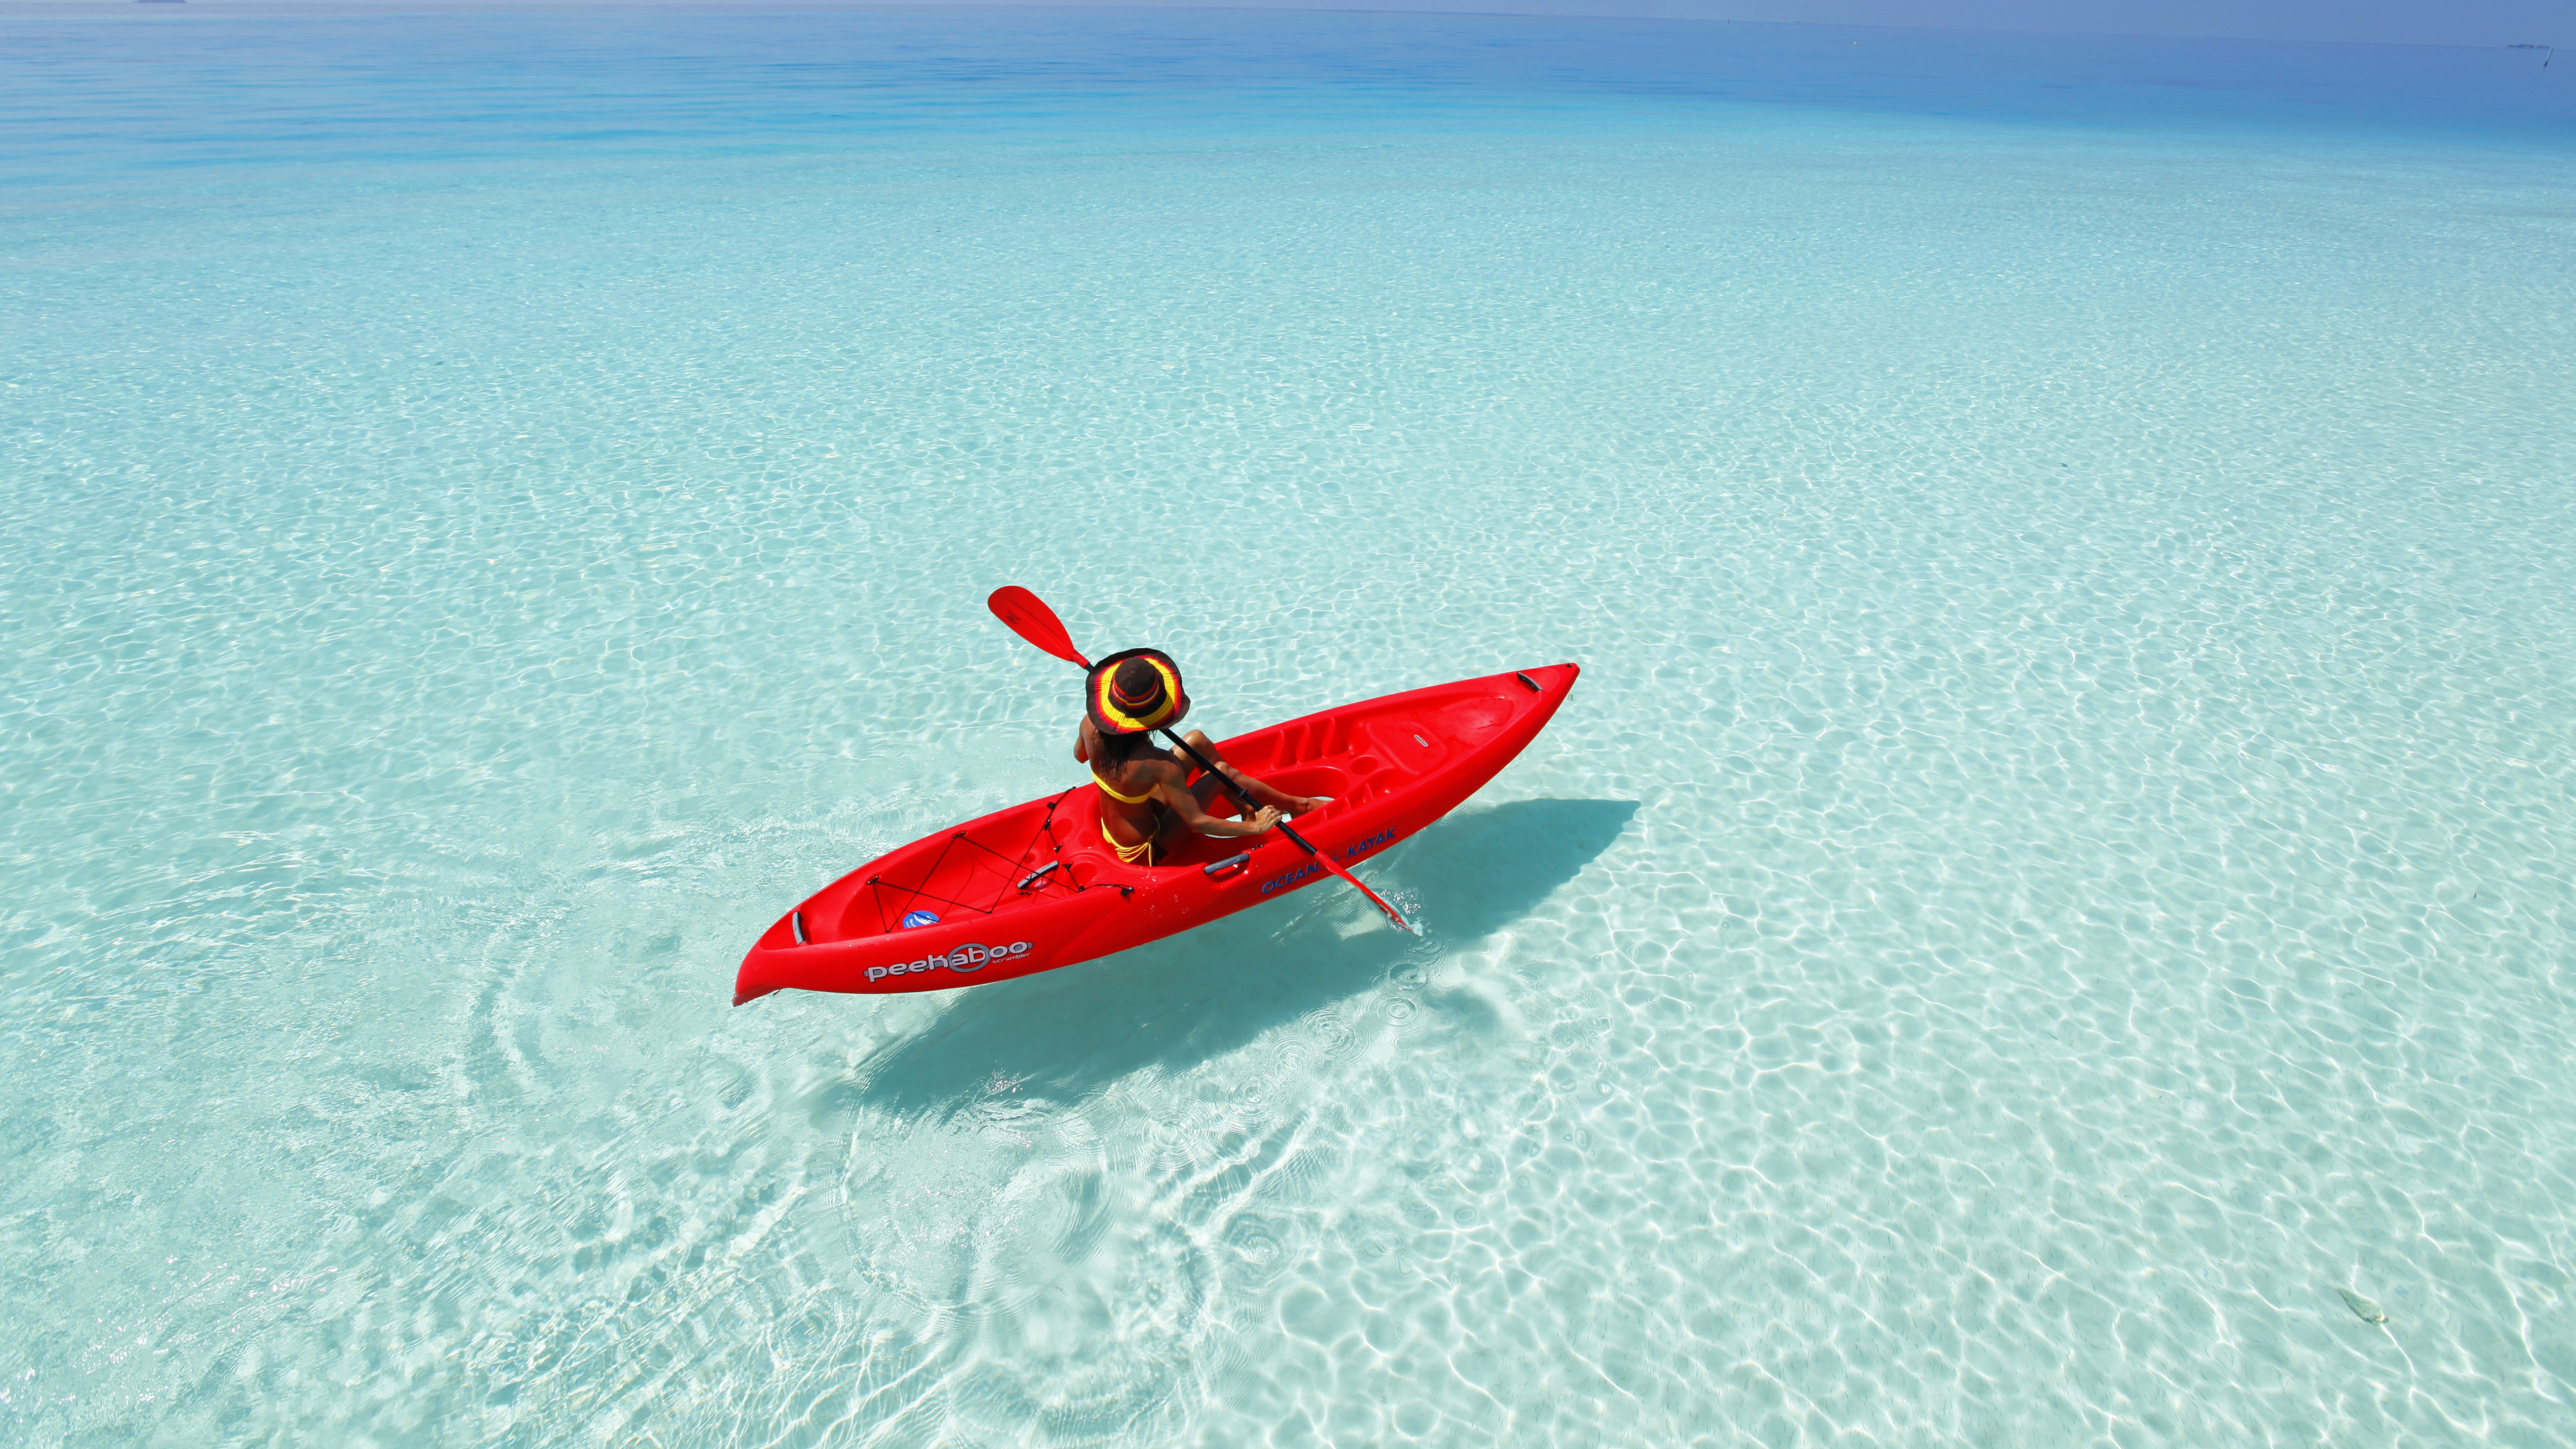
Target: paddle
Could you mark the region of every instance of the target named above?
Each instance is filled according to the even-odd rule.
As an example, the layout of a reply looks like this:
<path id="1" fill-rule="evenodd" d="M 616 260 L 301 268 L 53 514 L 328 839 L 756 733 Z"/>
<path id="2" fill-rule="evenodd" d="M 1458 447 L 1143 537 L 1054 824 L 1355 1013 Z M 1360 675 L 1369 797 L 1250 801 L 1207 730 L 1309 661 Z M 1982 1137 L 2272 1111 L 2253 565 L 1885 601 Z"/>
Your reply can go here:
<path id="1" fill-rule="evenodd" d="M 991 593 L 987 604 L 994 615 L 1023 639 L 1048 654 L 1089 670 L 1092 663 L 1073 646 L 1069 634 L 1054 612 L 1032 592 L 1017 586 L 1006 586 Z M 1299 834 L 1283 817 L 1274 827 L 1326 869 L 1359 890 L 1400 930 L 1419 935 L 1401 915 L 1366 885 Z M 1243 789 L 1195 750 L 1176 730 L 1161 730 L 1162 737 L 1188 757 L 1235 800 L 1248 818 L 1260 808 Z"/>

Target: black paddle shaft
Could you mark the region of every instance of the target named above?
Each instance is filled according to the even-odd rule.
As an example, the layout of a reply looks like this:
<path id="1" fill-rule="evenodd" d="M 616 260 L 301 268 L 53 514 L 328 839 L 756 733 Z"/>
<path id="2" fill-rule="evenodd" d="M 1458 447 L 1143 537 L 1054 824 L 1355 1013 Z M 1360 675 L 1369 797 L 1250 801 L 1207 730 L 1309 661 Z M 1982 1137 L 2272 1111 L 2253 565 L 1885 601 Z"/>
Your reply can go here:
<path id="1" fill-rule="evenodd" d="M 1188 757 L 1205 773 L 1230 795 L 1247 814 L 1256 813 L 1259 807 L 1246 791 L 1198 752 L 1176 731 L 1167 729 L 1162 732 L 1166 739 Z M 1296 832 L 1283 817 L 1274 827 L 1311 856 L 1320 856 L 1318 849 Z"/>

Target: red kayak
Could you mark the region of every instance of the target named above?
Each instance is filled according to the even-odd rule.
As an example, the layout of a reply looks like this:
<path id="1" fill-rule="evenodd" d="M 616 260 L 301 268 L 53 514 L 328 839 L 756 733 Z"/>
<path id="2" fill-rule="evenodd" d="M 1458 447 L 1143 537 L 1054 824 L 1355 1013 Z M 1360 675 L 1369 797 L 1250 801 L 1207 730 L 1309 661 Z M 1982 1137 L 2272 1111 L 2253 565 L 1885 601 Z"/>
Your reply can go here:
<path id="1" fill-rule="evenodd" d="M 1151 867 L 1121 863 L 1101 837 L 1096 790 L 1086 783 L 926 837 L 862 866 L 811 897 L 768 929 L 745 958 L 737 978 L 736 1005 L 784 988 L 851 993 L 888 993 L 952 989 L 1071 965 L 1161 939 L 1327 878 L 1324 867 L 1275 831 L 1247 851 L 1242 840 L 1198 837 Z M 1348 865 L 1383 851 L 1449 813 L 1514 759 L 1550 720 L 1580 673 L 1568 663 L 1423 688 L 1332 709 L 1219 743 L 1224 760 L 1292 795 L 1331 796 L 1330 803 L 1294 820 L 1298 831 L 1329 858 Z"/>

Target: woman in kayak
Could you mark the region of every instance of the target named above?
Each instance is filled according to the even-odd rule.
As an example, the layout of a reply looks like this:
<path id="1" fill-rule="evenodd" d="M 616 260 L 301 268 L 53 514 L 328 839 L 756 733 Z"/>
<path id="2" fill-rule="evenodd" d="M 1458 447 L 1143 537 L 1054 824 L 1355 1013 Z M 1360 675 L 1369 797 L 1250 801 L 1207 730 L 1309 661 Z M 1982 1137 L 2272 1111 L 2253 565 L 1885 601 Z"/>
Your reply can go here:
<path id="1" fill-rule="evenodd" d="M 1151 866 L 1180 846 L 1186 830 L 1217 837 L 1250 837 L 1264 834 L 1284 816 L 1306 813 L 1326 802 L 1320 798 L 1289 796 L 1225 763 L 1204 732 L 1190 730 L 1185 741 L 1261 807 L 1249 819 L 1224 819 L 1212 811 L 1236 813 L 1239 809 L 1205 773 L 1191 784 L 1192 763 L 1185 757 L 1154 747 L 1151 731 L 1177 724 L 1190 707 L 1176 664 L 1162 651 L 1137 648 L 1110 657 L 1093 666 L 1086 680 L 1086 715 L 1079 728 L 1075 757 L 1091 766 L 1100 793 L 1101 833 L 1123 862 Z"/>

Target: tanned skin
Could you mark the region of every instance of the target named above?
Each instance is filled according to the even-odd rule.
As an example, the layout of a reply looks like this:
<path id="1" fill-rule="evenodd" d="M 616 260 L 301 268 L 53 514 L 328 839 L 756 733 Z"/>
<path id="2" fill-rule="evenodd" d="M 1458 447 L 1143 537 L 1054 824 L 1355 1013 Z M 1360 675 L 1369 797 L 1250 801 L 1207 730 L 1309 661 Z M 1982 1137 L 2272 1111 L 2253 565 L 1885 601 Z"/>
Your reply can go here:
<path id="1" fill-rule="evenodd" d="M 1323 805 L 1329 797 L 1291 797 L 1227 764 L 1203 731 L 1191 730 L 1185 740 L 1261 807 L 1248 819 L 1222 819 L 1218 813 L 1237 814 L 1239 809 L 1213 778 L 1203 776 L 1194 785 L 1186 782 L 1193 766 L 1185 758 L 1153 746 L 1098 774 L 1122 795 L 1150 795 L 1149 799 L 1130 805 L 1103 795 L 1099 802 L 1102 818 L 1121 845 L 1133 847 L 1151 837 L 1157 861 L 1179 847 L 1188 831 L 1219 838 L 1263 835 L 1286 816 L 1302 815 Z M 1088 765 L 1099 752 L 1100 734 L 1087 715 L 1079 726 L 1074 757 Z M 1176 721 L 1187 712 L 1189 700 L 1184 692 L 1172 718 Z"/>

